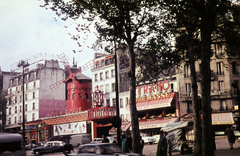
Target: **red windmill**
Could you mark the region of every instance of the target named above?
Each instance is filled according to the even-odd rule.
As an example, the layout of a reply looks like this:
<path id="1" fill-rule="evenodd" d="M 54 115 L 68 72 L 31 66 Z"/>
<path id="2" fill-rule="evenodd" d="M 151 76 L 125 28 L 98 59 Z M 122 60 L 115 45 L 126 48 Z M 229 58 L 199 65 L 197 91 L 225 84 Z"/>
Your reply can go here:
<path id="1" fill-rule="evenodd" d="M 56 90 L 59 86 L 66 82 L 67 86 L 67 113 L 72 113 L 86 110 L 90 108 L 91 108 L 92 104 L 91 96 L 92 88 L 92 79 L 80 73 L 83 71 L 92 67 L 93 63 L 92 60 L 91 60 L 81 67 L 77 69 L 78 68 L 72 68 L 71 70 L 70 66 L 66 60 L 64 53 L 61 54 L 57 56 L 63 64 L 67 72 L 66 74 L 66 78 L 55 83 L 49 86 L 52 91 Z"/>

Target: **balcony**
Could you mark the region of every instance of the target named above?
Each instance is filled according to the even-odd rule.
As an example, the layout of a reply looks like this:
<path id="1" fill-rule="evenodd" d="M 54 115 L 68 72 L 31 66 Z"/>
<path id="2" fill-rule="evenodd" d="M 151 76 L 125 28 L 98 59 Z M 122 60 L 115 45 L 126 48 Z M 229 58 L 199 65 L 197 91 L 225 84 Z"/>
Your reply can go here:
<path id="1" fill-rule="evenodd" d="M 95 107 L 97 108 L 88 109 L 88 120 L 94 120 L 105 119 L 114 118 L 112 117 L 116 116 L 116 107 Z"/>

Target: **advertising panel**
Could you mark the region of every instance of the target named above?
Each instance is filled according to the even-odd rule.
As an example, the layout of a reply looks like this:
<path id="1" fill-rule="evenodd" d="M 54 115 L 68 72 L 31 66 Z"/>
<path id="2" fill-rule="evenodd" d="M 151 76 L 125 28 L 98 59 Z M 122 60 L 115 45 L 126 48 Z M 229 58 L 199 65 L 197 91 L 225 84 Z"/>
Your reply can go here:
<path id="1" fill-rule="evenodd" d="M 87 128 L 86 121 L 81 121 L 83 122 L 78 122 L 70 123 L 62 124 L 54 125 L 54 136 L 66 135 L 75 134 L 83 133 L 87 133 Z"/>

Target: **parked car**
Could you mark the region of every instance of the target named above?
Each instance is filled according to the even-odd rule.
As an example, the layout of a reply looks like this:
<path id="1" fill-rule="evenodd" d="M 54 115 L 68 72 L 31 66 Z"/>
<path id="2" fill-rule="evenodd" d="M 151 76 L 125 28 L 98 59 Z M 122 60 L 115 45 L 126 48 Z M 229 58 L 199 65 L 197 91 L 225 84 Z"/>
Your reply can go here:
<path id="1" fill-rule="evenodd" d="M 108 140 L 109 138 L 109 143 L 113 143 L 114 139 L 115 138 L 111 136 L 107 136 Z"/>
<path id="2" fill-rule="evenodd" d="M 62 141 L 50 141 L 48 142 L 44 145 L 45 146 L 33 148 L 31 152 L 32 154 L 39 155 L 47 153 L 53 153 L 60 152 L 64 152 L 64 147 L 65 143 Z"/>
<path id="3" fill-rule="evenodd" d="M 152 143 L 158 143 L 159 139 L 160 139 L 160 135 L 153 135 L 154 139 L 155 137 L 155 142 Z"/>
<path id="4" fill-rule="evenodd" d="M 77 153 L 73 153 L 68 155 L 69 156 L 87 156 L 91 155 L 92 156 L 102 155 L 107 156 L 119 156 L 117 155 L 126 156 L 140 156 L 139 154 L 131 153 L 123 153 L 118 145 L 113 143 L 101 143 L 97 144 L 85 144 L 78 147 L 78 149 Z"/>
<path id="5" fill-rule="evenodd" d="M 23 138 L 22 135 L 15 133 L 0 133 L 0 156 L 26 156 L 26 150 L 25 152 L 23 145 L 22 147 L 23 142 Z"/>
<path id="6" fill-rule="evenodd" d="M 102 138 L 94 138 L 92 142 L 91 140 L 91 143 L 102 143 Z"/>
<path id="7" fill-rule="evenodd" d="M 143 139 L 145 144 L 149 144 L 147 143 L 151 144 L 155 142 L 155 138 L 151 136 L 149 136 L 149 135 L 145 133 L 141 133 L 140 135 L 142 136 L 142 140 Z"/>
<path id="8" fill-rule="evenodd" d="M 32 148 L 40 147 L 44 146 L 46 143 L 47 142 L 38 142 L 38 143 L 31 145 L 34 147 Z"/>

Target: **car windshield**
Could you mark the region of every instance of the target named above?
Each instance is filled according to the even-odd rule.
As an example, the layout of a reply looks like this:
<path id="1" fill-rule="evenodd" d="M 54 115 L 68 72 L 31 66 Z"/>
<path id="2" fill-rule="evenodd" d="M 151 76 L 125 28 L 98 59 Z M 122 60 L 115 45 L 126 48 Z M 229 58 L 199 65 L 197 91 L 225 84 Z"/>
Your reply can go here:
<path id="1" fill-rule="evenodd" d="M 117 153 L 121 152 L 121 150 L 117 144 L 105 144 L 107 145 L 103 145 L 101 146 L 102 152 L 100 153 L 104 154 Z"/>

